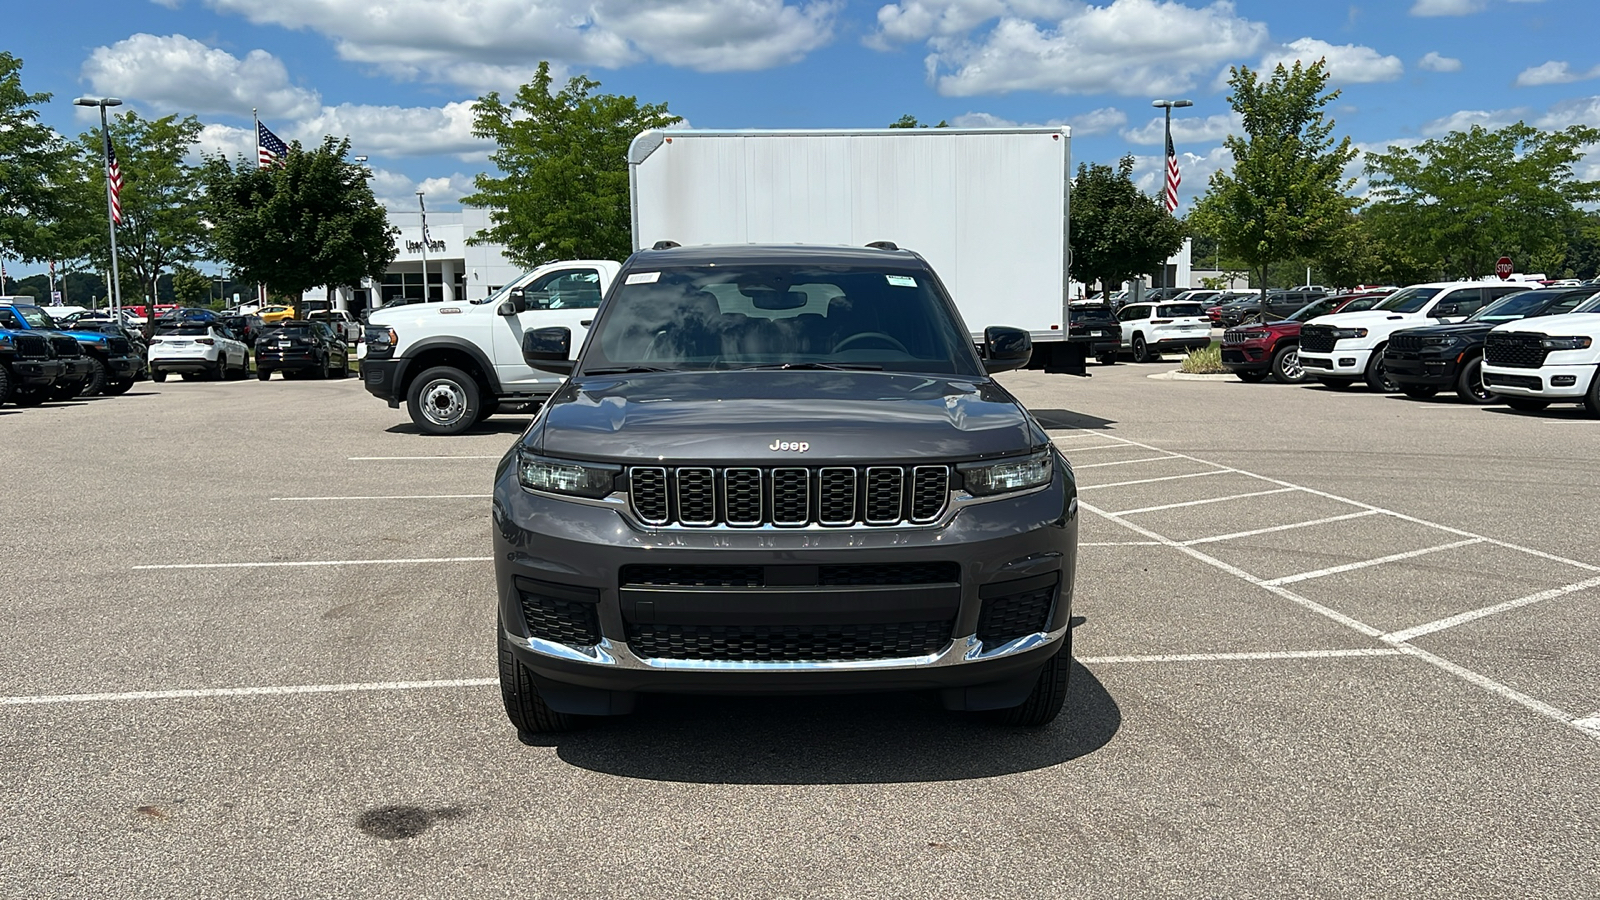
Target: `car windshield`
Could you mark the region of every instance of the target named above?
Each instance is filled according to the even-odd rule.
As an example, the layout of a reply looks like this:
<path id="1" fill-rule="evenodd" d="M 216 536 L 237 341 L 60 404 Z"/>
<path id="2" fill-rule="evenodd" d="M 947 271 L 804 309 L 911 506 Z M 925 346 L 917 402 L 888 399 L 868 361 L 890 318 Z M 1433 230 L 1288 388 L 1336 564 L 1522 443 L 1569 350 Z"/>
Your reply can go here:
<path id="1" fill-rule="evenodd" d="M 1339 309 L 1340 312 L 1348 312 L 1365 311 L 1371 309 L 1385 297 L 1376 295 L 1368 297 L 1359 297 L 1352 299 Z"/>
<path id="2" fill-rule="evenodd" d="M 1414 313 L 1419 311 L 1436 295 L 1443 289 L 1436 287 L 1409 287 L 1393 293 L 1371 308 L 1377 311 L 1389 311 L 1403 313 Z"/>
<path id="3" fill-rule="evenodd" d="M 1336 298 L 1327 298 L 1314 301 L 1302 307 L 1289 316 L 1287 320 L 1302 322 L 1329 313 L 1338 302 Z"/>
<path id="4" fill-rule="evenodd" d="M 22 319 L 31 329 L 58 330 L 56 324 L 52 318 L 39 307 L 29 306 L 14 306 L 15 315 Z"/>
<path id="5" fill-rule="evenodd" d="M 1556 314 L 1569 311 L 1585 297 L 1584 293 L 1564 290 L 1534 290 L 1517 293 L 1501 298 L 1468 317 L 1465 321 L 1500 323 L 1522 319 L 1530 316 Z"/>
<path id="6" fill-rule="evenodd" d="M 796 367 L 827 366 L 969 376 L 982 375 L 980 363 L 952 307 L 924 268 L 897 270 L 861 265 L 752 264 L 690 266 L 631 272 L 600 314 L 585 349 L 582 374 L 598 374 L 636 369 L 682 371 L 791 366 Z"/>
<path id="7" fill-rule="evenodd" d="M 1205 315 L 1204 308 L 1199 304 L 1183 303 L 1179 304 L 1168 304 L 1162 305 L 1158 308 L 1157 315 L 1161 317 L 1197 317 Z"/>

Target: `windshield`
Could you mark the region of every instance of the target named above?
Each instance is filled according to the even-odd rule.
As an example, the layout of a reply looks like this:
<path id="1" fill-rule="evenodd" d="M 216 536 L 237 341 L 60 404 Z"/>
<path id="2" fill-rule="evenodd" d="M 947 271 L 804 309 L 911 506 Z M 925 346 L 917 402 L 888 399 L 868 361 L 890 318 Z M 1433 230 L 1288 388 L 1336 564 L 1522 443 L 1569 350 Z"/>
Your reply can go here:
<path id="1" fill-rule="evenodd" d="M 1329 313 L 1339 302 L 1337 298 L 1327 298 L 1314 301 L 1302 307 L 1289 316 L 1287 320 L 1302 322 Z"/>
<path id="2" fill-rule="evenodd" d="M 57 330 L 56 323 L 41 308 L 33 306 L 14 306 L 15 314 L 26 322 L 29 327 L 37 329 L 50 330 Z"/>
<path id="3" fill-rule="evenodd" d="M 1419 311 L 1436 295 L 1443 289 L 1435 287 L 1411 287 L 1395 292 L 1370 309 L 1403 313 L 1414 313 Z"/>
<path id="4" fill-rule="evenodd" d="M 1191 304 L 1186 303 L 1182 304 L 1170 304 L 1159 306 L 1157 314 L 1161 317 L 1197 317 L 1205 315 L 1204 309 L 1199 303 Z"/>
<path id="5" fill-rule="evenodd" d="M 686 371 L 775 366 L 828 366 L 972 376 L 983 374 L 970 339 L 925 268 L 891 271 L 874 266 L 770 264 L 764 265 L 697 266 L 632 272 L 606 304 L 586 345 L 582 374 L 598 374 L 631 369 Z"/>
<path id="6" fill-rule="evenodd" d="M 1349 301 L 1343 306 L 1339 308 L 1339 312 L 1349 312 L 1364 311 L 1372 309 L 1379 302 L 1385 298 L 1381 294 L 1367 297 L 1358 297 Z"/>
<path id="7" fill-rule="evenodd" d="M 1569 312 L 1591 296 L 1587 292 L 1565 290 L 1532 290 L 1509 295 L 1494 302 L 1468 317 L 1465 321 L 1501 323 L 1539 315 L 1555 315 Z"/>

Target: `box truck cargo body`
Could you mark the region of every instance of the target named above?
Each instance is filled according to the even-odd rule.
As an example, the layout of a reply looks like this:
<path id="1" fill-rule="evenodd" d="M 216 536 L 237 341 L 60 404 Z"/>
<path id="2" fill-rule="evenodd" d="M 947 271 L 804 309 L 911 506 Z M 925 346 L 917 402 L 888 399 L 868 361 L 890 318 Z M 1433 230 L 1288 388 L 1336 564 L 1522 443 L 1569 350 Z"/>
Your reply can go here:
<path id="1" fill-rule="evenodd" d="M 1066 128 L 965 129 L 802 130 L 794 131 L 650 130 L 637 136 L 629 149 L 634 249 L 647 248 L 662 240 L 682 244 L 804 243 L 860 246 L 886 240 L 922 255 L 941 277 L 975 338 L 990 324 L 1027 329 L 1036 343 L 1063 342 L 1067 329 L 1070 130 Z"/>

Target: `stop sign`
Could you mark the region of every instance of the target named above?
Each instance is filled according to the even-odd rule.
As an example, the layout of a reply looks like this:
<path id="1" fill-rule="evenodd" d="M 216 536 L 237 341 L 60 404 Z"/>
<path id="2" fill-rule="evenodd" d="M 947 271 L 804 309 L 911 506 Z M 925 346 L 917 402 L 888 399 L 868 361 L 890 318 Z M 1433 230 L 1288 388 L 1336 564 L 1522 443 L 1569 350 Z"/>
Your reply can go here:
<path id="1" fill-rule="evenodd" d="M 1503 280 L 1509 277 L 1513 272 L 1513 265 L 1512 260 L 1508 257 L 1500 257 L 1495 264 L 1495 272 L 1497 277 Z"/>

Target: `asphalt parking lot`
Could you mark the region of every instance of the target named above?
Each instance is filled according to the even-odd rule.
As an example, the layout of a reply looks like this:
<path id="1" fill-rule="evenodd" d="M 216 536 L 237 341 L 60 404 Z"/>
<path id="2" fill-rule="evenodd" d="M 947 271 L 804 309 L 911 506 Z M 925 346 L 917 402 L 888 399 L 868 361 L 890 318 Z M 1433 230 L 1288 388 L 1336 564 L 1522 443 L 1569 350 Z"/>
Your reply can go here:
<path id="1" fill-rule="evenodd" d="M 575 897 L 1240 896 L 1593 897 L 1600 891 L 1600 540 L 1600 425 L 1571 407 L 1537 415 L 1314 388 L 1149 379 L 1167 365 L 1091 367 L 1092 379 L 1027 372 L 1001 376 L 1047 426 L 1077 470 L 1083 505 L 1072 696 L 1061 719 L 1044 730 L 1008 731 L 945 712 L 929 697 L 649 698 L 637 714 L 526 747 L 505 723 L 494 678 L 487 494 L 494 465 L 526 420 L 504 415 L 459 438 L 427 438 L 351 381 L 139 384 L 128 396 L 1 412 L 0 761 L 9 790 L 0 811 L 0 897 Z"/>

